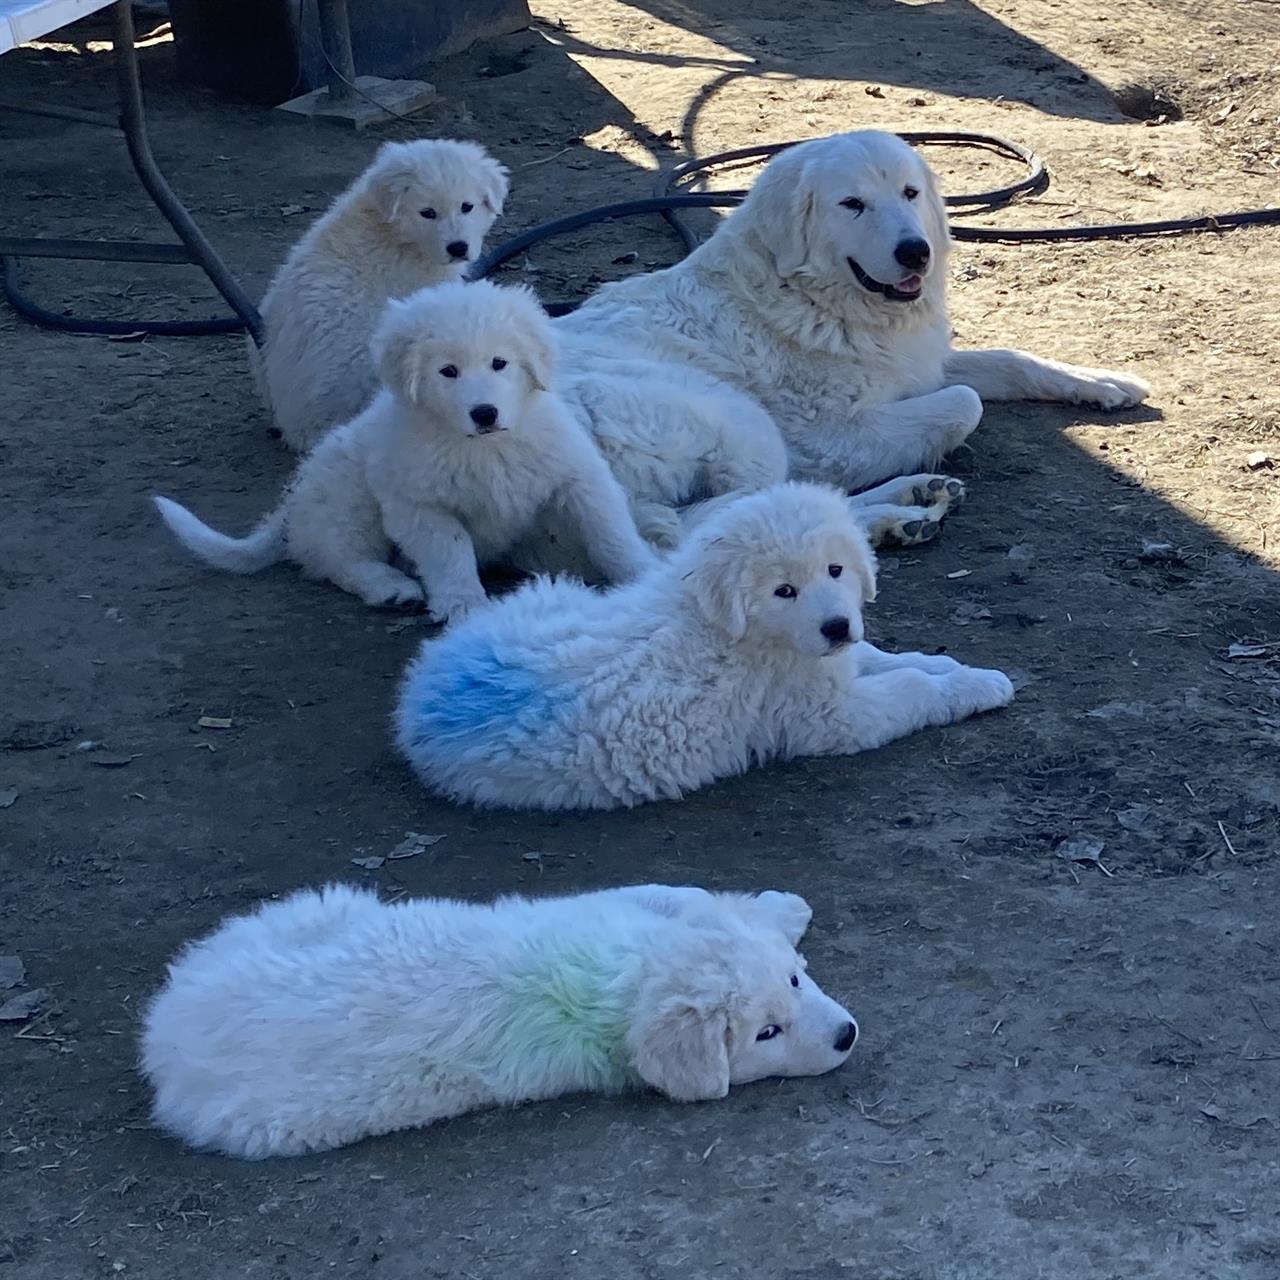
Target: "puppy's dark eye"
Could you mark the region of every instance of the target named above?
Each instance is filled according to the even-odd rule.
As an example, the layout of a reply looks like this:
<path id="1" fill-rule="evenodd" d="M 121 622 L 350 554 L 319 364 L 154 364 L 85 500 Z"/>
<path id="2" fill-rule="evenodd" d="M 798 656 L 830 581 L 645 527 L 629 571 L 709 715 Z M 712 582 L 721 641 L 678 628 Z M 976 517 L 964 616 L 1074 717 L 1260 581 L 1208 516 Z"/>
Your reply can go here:
<path id="1" fill-rule="evenodd" d="M 843 566 L 838 564 L 830 564 L 828 568 L 829 575 L 834 579 L 838 579 L 841 575 L 843 570 Z"/>
<path id="2" fill-rule="evenodd" d="M 428 220 L 434 220 L 437 218 L 437 214 L 435 210 L 431 208 L 421 209 L 420 212 L 421 217 Z"/>
<path id="3" fill-rule="evenodd" d="M 505 359 L 499 358 L 494 358 L 491 363 L 491 366 L 494 371 L 500 371 L 506 368 L 508 363 Z"/>
<path id="4" fill-rule="evenodd" d="M 856 215 L 862 213 L 866 207 L 864 201 L 855 197 L 850 197 L 840 202 L 842 206 L 848 209 Z"/>
<path id="5" fill-rule="evenodd" d="M 472 211 L 474 206 L 470 203 L 463 203 L 461 206 L 461 212 L 464 214 L 468 214 Z"/>
<path id="6" fill-rule="evenodd" d="M 800 984 L 798 976 L 799 975 L 793 974 L 790 979 L 791 986 L 794 988 L 798 988 Z"/>
<path id="7" fill-rule="evenodd" d="M 776 597 L 787 599 L 795 599 L 798 593 L 792 584 L 783 584 L 776 588 L 774 593 Z"/>
<path id="8" fill-rule="evenodd" d="M 914 200 L 919 196 L 919 191 L 916 187 L 910 186 L 905 186 L 903 193 L 907 200 Z"/>
<path id="9" fill-rule="evenodd" d="M 439 372 L 443 377 L 453 379 L 459 377 L 459 372 L 456 366 L 450 364 L 441 368 Z"/>
<path id="10" fill-rule="evenodd" d="M 761 1030 L 756 1037 L 756 1041 L 769 1041 L 782 1033 L 782 1028 L 775 1024 L 770 1024 Z"/>

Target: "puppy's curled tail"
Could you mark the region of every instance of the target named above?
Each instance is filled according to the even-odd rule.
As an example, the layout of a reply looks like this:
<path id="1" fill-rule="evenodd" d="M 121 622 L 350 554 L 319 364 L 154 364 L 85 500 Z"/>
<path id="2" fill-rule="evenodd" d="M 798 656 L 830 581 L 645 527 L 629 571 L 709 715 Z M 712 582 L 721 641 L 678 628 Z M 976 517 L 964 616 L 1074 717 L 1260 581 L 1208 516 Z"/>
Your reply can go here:
<path id="1" fill-rule="evenodd" d="M 163 496 L 154 496 L 154 502 L 165 522 L 182 544 L 207 563 L 222 570 L 243 574 L 255 573 L 285 559 L 285 524 L 283 508 L 279 508 L 264 518 L 250 534 L 240 539 L 229 537 L 207 526 L 185 507 Z"/>

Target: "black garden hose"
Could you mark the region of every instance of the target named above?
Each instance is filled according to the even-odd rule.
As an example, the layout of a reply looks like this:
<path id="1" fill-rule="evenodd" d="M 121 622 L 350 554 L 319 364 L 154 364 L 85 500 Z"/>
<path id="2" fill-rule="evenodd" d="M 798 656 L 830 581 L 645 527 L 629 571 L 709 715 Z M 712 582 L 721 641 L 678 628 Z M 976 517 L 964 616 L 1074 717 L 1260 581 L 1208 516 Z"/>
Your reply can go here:
<path id="1" fill-rule="evenodd" d="M 681 209 L 738 206 L 746 196 L 745 189 L 693 194 L 680 188 L 718 166 L 768 158 L 798 143 L 794 141 L 741 148 L 683 162 L 661 177 L 651 197 L 587 209 L 534 227 L 496 247 L 473 266 L 469 277 L 479 280 L 539 242 L 602 221 L 657 212 L 674 228 L 687 253 L 698 247 L 699 240 L 680 215 Z M 1280 207 L 1167 220 L 1044 228 L 986 228 L 952 224 L 953 240 L 983 243 L 1019 243 L 1106 240 L 1173 235 L 1225 230 L 1243 226 L 1280 225 Z M 944 197 L 944 203 L 951 209 L 988 212 L 1007 205 L 1024 196 L 1041 194 L 1050 184 L 1045 162 L 1030 149 L 998 136 L 964 132 L 908 132 L 897 135 L 913 145 L 953 146 L 989 150 L 1025 165 L 1027 172 L 1019 181 L 990 191 Z M 549 305 L 552 315 L 574 309 L 575 303 Z"/>

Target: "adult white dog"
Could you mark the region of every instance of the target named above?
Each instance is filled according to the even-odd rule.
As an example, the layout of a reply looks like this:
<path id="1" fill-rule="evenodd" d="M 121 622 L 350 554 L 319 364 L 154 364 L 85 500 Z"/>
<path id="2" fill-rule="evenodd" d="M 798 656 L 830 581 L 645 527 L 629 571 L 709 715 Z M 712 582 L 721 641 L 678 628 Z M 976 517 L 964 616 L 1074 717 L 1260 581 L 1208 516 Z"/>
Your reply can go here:
<path id="1" fill-rule="evenodd" d="M 602 447 L 625 488 L 640 502 L 670 503 L 671 487 L 661 468 L 664 438 L 681 439 L 679 404 L 646 405 L 645 388 L 672 385 L 689 370 L 719 385 L 736 406 L 745 397 L 770 418 L 787 442 L 791 476 L 857 489 L 902 476 L 854 502 L 872 535 L 917 542 L 937 531 L 937 520 L 962 492 L 959 483 L 925 473 L 971 434 L 982 414 L 982 398 L 1064 400 L 1114 409 L 1139 403 L 1150 389 L 1131 375 L 1068 365 L 1016 351 L 953 351 L 945 295 L 948 228 L 934 176 L 921 156 L 898 137 L 880 132 L 858 132 L 799 144 L 772 159 L 743 203 L 704 245 L 674 267 L 603 287 L 579 310 L 558 322 L 566 345 L 566 387 L 589 411 Z"/>
<path id="2" fill-rule="evenodd" d="M 297 451 L 309 448 L 331 428 L 351 419 L 364 408 L 378 387 L 368 348 L 371 335 L 388 299 L 402 298 L 427 285 L 460 280 L 468 263 L 480 252 L 486 233 L 502 210 L 508 188 L 507 171 L 480 146 L 471 142 L 429 139 L 382 145 L 372 163 L 296 244 L 272 282 L 261 304 L 266 339 L 261 354 L 249 343 L 250 361 L 265 399 L 286 442 Z"/>
<path id="3" fill-rule="evenodd" d="M 576 534 L 598 572 L 611 581 L 626 581 L 654 565 L 657 557 L 635 528 L 626 498 L 589 435 L 550 390 L 555 365 L 551 323 L 529 290 L 481 283 L 440 285 L 388 304 L 372 345 L 373 361 L 385 386 L 369 407 L 351 422 L 332 431 L 303 459 L 279 506 L 249 536 L 236 540 L 211 529 L 178 503 L 159 497 L 155 500 L 169 527 L 190 550 L 215 567 L 249 574 L 285 558 L 377 607 L 416 604 L 425 599 L 435 621 L 454 620 L 486 601 L 478 567 L 502 558 L 539 520 Z M 389 564 L 393 543 L 416 568 L 420 582 Z"/>
<path id="4" fill-rule="evenodd" d="M 146 1013 L 141 1067 L 155 1089 L 155 1122 L 193 1146 L 252 1159 L 322 1150 L 489 1106 L 514 1104 L 585 1090 L 613 1092 L 649 1085 L 680 1102 L 720 1098 L 734 1085 L 769 1077 L 819 1075 L 844 1063 L 858 1035 L 852 1016 L 818 989 L 795 949 L 812 913 L 795 894 L 711 894 L 699 889 L 641 886 L 558 899 L 504 898 L 490 905 L 435 899 L 386 905 L 370 893 L 339 887 L 301 893 L 230 921 L 179 955 Z"/>
<path id="5" fill-rule="evenodd" d="M 698 526 L 669 562 L 629 586 L 602 595 L 565 581 L 540 581 L 504 599 L 423 648 L 408 673 L 396 712 L 398 746 L 429 786 L 455 798 L 495 807 L 607 809 L 674 797 L 771 759 L 860 752 L 932 725 L 943 725 L 1009 703 L 1013 686 L 999 671 L 968 668 L 945 656 L 884 653 L 864 642 L 861 609 L 875 595 L 873 555 L 844 498 L 829 488 L 794 482 L 730 501 Z"/>

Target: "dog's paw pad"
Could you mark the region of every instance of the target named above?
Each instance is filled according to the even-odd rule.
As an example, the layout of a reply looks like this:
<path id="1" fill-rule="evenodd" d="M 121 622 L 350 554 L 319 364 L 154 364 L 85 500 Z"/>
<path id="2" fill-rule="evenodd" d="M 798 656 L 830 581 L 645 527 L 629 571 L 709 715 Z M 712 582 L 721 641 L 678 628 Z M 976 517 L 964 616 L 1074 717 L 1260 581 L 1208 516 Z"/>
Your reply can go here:
<path id="1" fill-rule="evenodd" d="M 898 531 L 901 538 L 913 539 L 917 537 L 926 522 L 918 520 L 913 520 L 904 523 L 900 526 Z"/>

